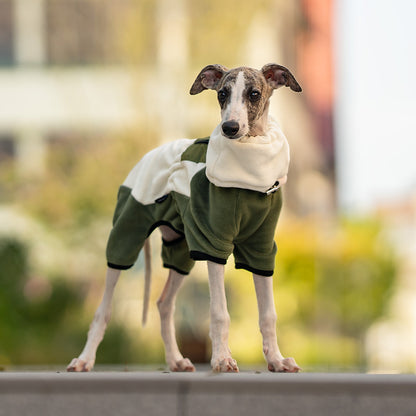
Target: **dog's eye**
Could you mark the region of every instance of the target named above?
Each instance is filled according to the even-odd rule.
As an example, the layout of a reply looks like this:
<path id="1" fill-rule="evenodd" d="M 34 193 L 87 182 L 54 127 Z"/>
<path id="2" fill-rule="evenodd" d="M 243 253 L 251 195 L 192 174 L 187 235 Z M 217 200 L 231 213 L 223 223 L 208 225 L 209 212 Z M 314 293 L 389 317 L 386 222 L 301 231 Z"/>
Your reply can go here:
<path id="1" fill-rule="evenodd" d="M 255 101 L 259 100 L 261 96 L 261 93 L 260 92 L 256 90 L 252 90 L 249 94 L 249 99 L 254 102 Z"/>
<path id="2" fill-rule="evenodd" d="M 227 99 L 227 95 L 228 95 L 226 91 L 222 90 L 221 89 L 218 93 L 218 99 L 220 103 L 224 103 L 226 100 Z"/>

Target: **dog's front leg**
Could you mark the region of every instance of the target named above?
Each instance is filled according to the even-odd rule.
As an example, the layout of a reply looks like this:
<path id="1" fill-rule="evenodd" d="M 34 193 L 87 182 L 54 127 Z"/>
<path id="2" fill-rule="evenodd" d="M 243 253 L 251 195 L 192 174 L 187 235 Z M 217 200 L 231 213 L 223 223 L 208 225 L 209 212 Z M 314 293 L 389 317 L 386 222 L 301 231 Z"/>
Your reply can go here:
<path id="1" fill-rule="evenodd" d="M 208 261 L 209 286 L 210 290 L 210 335 L 212 343 L 212 354 L 211 365 L 214 372 L 238 372 L 239 370 L 236 361 L 231 357 L 231 353 L 228 344 L 228 337 L 230 321 L 230 317 L 227 309 L 227 305 L 224 282 L 224 266 L 219 264 Z"/>
<path id="2" fill-rule="evenodd" d="M 259 316 L 259 324 L 263 339 L 263 351 L 268 365 L 268 369 L 273 372 L 298 372 L 300 369 L 293 358 L 284 358 L 281 353 L 277 343 L 276 326 L 277 317 L 275 309 L 273 290 L 273 281 L 272 277 L 258 276 L 260 275 L 253 274 L 254 281 L 258 304 Z"/>
<path id="3" fill-rule="evenodd" d="M 106 286 L 103 298 L 96 312 L 92 323 L 91 323 L 86 344 L 82 352 L 78 358 L 74 358 L 68 366 L 66 371 L 74 372 L 89 371 L 93 368 L 95 361 L 97 348 L 103 338 L 106 328 L 111 316 L 111 305 L 115 287 L 120 274 L 120 270 L 108 268 L 106 278 Z"/>

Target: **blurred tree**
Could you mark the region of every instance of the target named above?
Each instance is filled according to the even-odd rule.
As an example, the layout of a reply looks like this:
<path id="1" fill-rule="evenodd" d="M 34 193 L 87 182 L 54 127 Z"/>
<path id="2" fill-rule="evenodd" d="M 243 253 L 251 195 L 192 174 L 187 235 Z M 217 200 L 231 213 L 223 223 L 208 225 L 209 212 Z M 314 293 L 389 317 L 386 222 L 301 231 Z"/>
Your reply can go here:
<path id="1" fill-rule="evenodd" d="M 275 294 L 278 316 L 278 327 L 282 352 L 287 355 L 294 355 L 302 365 L 308 367 L 348 369 L 365 368 L 364 335 L 371 324 L 387 313 L 386 309 L 396 281 L 397 263 L 391 246 L 383 233 L 382 225 L 372 220 L 346 220 L 330 224 L 312 219 L 294 219 L 284 222 L 278 230 L 277 239 L 279 248 L 275 278 Z M 230 302 L 231 314 L 247 324 L 238 326 L 238 331 L 247 331 L 244 325 L 254 328 L 258 324 L 246 316 L 257 315 L 256 307 L 253 301 L 248 302 L 239 295 L 253 290 L 251 282 L 247 283 L 241 272 L 236 271 L 231 273 L 229 284 L 230 292 L 235 293 Z M 258 348 L 256 355 L 237 346 L 238 354 L 252 356 L 254 361 L 261 360 L 261 352 Z"/>
<path id="2" fill-rule="evenodd" d="M 79 348 L 85 337 L 88 326 L 85 319 L 83 305 L 83 298 L 86 288 L 74 283 L 64 276 L 47 279 L 41 276 L 31 276 L 28 260 L 28 248 L 18 241 L 11 238 L 0 238 L 0 366 L 21 364 L 61 364 L 66 362 Z M 110 346 L 100 352 L 101 362 L 114 362 L 129 358 L 129 347 L 130 343 L 125 328 L 113 324 L 107 335 L 107 341 Z"/>
<path id="3" fill-rule="evenodd" d="M 341 220 L 329 223 L 315 218 L 295 219 L 286 219 L 278 229 L 277 240 L 279 248 L 274 286 L 277 311 L 279 341 L 283 354 L 294 356 L 305 369 L 334 370 L 366 369 L 364 339 L 367 329 L 377 320 L 388 313 L 386 309 L 395 286 L 397 270 L 397 261 L 391 246 L 384 234 L 382 225 L 373 220 Z M 231 258 L 226 273 L 227 300 L 231 317 L 230 344 L 234 358 L 240 361 L 241 366 L 263 363 L 261 338 L 258 328 L 258 315 L 254 288 L 250 272 L 234 270 Z M 190 275 L 179 295 L 177 308 L 178 334 L 181 346 L 188 355 L 199 361 L 209 361 L 210 342 L 208 335 L 209 321 L 208 317 L 209 295 L 207 282 L 201 279 L 196 280 Z"/>

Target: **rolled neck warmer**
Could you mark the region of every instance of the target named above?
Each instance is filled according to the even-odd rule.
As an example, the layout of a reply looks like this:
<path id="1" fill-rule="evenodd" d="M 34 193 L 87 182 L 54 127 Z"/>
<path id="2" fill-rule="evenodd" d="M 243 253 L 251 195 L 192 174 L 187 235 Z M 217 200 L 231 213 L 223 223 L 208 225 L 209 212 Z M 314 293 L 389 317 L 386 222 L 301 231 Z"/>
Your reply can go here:
<path id="1" fill-rule="evenodd" d="M 277 122 L 269 116 L 267 131 L 264 136 L 244 136 L 238 139 L 230 139 L 222 135 L 221 125 L 217 126 L 210 137 L 206 159 L 206 175 L 210 182 L 219 187 L 232 187 L 252 190 L 260 192 L 266 192 L 278 181 L 281 186 L 286 182 L 290 158 L 289 145 Z"/>

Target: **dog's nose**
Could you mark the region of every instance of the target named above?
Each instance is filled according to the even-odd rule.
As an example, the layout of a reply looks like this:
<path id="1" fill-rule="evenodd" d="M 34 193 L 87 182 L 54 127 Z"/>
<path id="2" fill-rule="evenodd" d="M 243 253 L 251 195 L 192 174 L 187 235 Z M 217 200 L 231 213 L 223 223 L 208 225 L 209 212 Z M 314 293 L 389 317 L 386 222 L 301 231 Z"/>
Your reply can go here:
<path id="1" fill-rule="evenodd" d="M 233 120 L 225 122 L 222 125 L 222 130 L 225 135 L 226 136 L 230 138 L 231 138 L 237 134 L 240 128 L 239 123 L 236 121 Z"/>

